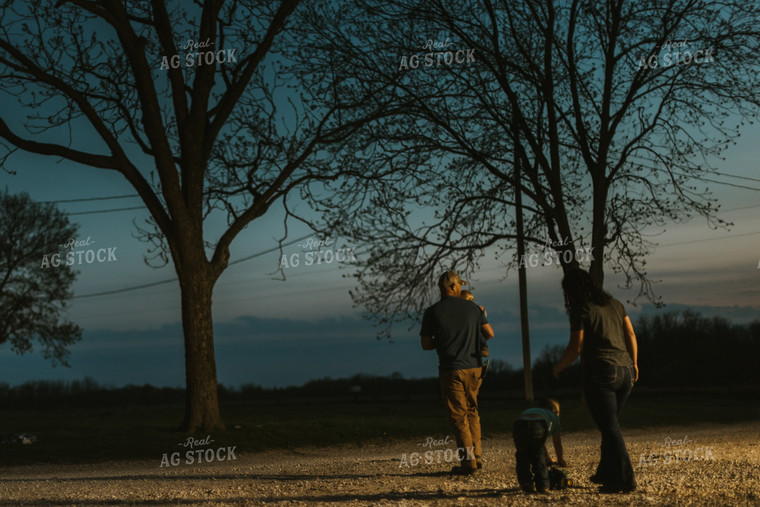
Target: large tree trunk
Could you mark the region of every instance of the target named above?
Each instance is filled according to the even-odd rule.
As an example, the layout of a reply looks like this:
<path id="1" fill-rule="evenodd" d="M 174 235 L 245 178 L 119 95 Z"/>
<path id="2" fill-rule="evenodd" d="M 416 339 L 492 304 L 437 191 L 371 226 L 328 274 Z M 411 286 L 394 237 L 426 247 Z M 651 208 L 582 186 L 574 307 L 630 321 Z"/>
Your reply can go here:
<path id="1" fill-rule="evenodd" d="M 219 408 L 213 333 L 212 302 L 213 283 L 208 276 L 208 266 L 205 258 L 201 258 L 196 262 L 186 263 L 180 271 L 184 273 L 180 277 L 182 312 L 185 352 L 186 386 L 186 405 L 185 418 L 181 429 L 188 432 L 209 431 L 224 428 Z"/>

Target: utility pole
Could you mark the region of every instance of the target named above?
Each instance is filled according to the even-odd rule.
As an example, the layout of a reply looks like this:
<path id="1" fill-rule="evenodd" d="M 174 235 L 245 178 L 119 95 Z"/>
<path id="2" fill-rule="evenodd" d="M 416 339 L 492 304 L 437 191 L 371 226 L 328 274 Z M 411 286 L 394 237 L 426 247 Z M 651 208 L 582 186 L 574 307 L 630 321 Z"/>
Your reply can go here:
<path id="1" fill-rule="evenodd" d="M 523 359 L 525 394 L 525 401 L 534 401 L 529 330 L 527 297 L 526 268 L 524 260 L 525 250 L 523 217 L 521 183 L 520 160 L 518 153 L 519 137 L 516 114 L 513 113 L 513 145 L 514 167 L 515 195 L 518 263 L 518 278 Z"/>

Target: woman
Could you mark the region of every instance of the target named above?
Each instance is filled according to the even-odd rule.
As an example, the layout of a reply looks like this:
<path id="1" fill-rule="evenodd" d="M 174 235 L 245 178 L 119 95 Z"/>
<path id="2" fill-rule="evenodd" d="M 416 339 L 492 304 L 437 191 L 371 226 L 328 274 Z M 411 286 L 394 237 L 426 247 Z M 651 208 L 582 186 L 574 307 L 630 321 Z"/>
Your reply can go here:
<path id="1" fill-rule="evenodd" d="M 571 332 L 569 344 L 553 372 L 555 377 L 582 354 L 583 391 L 587 405 L 596 424 L 602 435 L 601 458 L 595 475 L 591 477 L 592 481 L 602 485 L 600 490 L 606 492 L 632 491 L 637 487 L 632 466 L 618 423 L 618 418 L 638 376 L 637 355 L 637 343 L 632 324 L 622 304 L 596 284 L 588 272 L 574 267 L 566 272 L 562 284 L 565 297 L 565 306 L 569 315 Z"/>

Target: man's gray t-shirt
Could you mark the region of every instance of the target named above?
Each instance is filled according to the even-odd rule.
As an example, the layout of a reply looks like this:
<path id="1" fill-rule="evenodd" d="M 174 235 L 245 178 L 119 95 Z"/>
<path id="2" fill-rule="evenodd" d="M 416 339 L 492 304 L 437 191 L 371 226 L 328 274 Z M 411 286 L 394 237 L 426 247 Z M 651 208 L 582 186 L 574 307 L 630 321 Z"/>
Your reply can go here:
<path id="1" fill-rule="evenodd" d="M 436 349 L 439 359 L 439 370 L 444 371 L 473 368 L 482 366 L 480 350 L 480 338 L 481 326 L 488 324 L 484 312 L 474 303 L 455 296 L 446 296 L 442 300 L 428 308 L 424 313 L 420 332 L 420 336 L 430 336 L 435 339 Z"/>

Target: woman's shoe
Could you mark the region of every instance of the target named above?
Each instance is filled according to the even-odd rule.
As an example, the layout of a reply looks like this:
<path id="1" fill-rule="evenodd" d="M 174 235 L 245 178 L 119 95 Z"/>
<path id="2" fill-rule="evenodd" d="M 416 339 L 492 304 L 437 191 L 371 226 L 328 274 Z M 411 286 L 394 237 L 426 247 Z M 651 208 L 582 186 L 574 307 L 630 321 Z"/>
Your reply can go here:
<path id="1" fill-rule="evenodd" d="M 634 491 L 637 487 L 636 485 L 628 486 L 616 485 L 608 484 L 604 484 L 597 490 L 601 493 L 626 493 Z"/>

